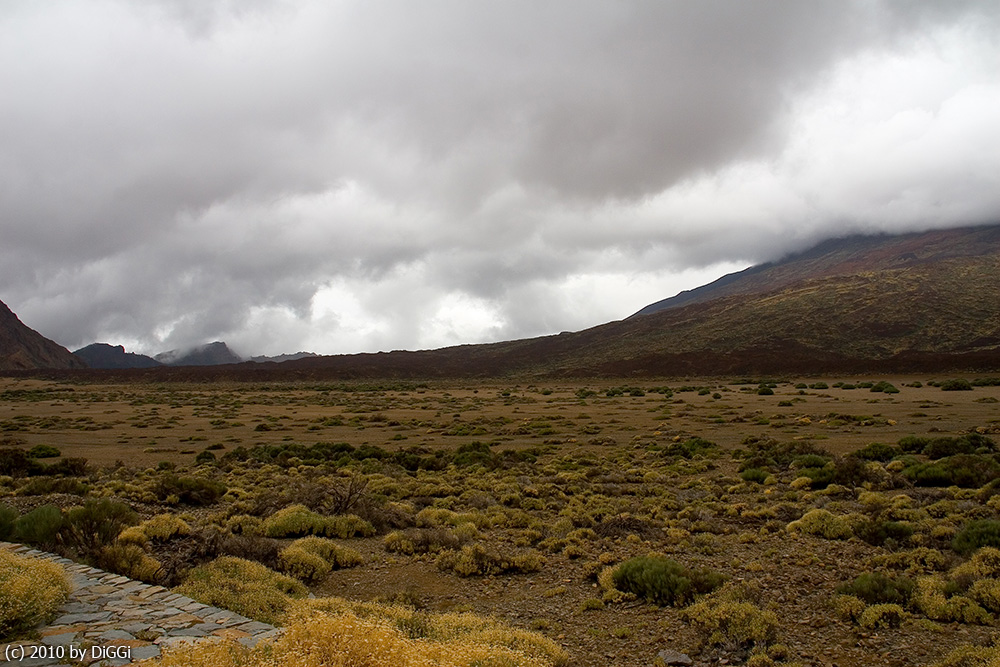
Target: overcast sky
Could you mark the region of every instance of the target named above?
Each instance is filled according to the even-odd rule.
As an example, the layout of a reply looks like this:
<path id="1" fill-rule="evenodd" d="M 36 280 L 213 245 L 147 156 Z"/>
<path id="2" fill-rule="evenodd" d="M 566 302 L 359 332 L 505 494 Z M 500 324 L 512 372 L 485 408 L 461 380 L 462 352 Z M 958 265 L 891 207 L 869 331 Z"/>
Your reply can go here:
<path id="1" fill-rule="evenodd" d="M 305 350 L 328 353 L 424 348 L 559 333 L 624 318 L 645 305 L 750 265 L 850 232 L 919 230 L 1000 221 L 1000 2 L 715 1 L 453 0 L 344 1 L 248 0 L 4 0 L 0 5 L 0 297 L 30 326 L 71 349 L 101 340 L 147 354 L 223 339 L 244 355 Z"/>

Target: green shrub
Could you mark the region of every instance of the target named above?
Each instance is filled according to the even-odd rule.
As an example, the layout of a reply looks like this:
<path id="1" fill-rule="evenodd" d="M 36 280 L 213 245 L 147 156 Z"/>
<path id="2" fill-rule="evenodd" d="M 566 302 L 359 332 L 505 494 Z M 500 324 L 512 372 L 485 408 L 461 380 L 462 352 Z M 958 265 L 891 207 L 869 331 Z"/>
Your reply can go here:
<path id="1" fill-rule="evenodd" d="M 111 544 L 124 529 L 139 522 L 137 515 L 129 506 L 117 501 L 103 498 L 99 499 L 88 499 L 83 507 L 74 507 L 67 511 L 62 535 L 66 543 L 74 548 L 81 554 L 87 556 L 94 555 L 103 547 Z"/>
<path id="2" fill-rule="evenodd" d="M 0 474 L 17 478 L 27 474 L 34 463 L 27 455 L 25 451 L 16 447 L 4 447 L 0 449 Z"/>
<path id="3" fill-rule="evenodd" d="M 941 383 L 940 387 L 942 391 L 971 391 L 973 388 L 971 383 L 965 379 L 951 379 Z"/>
<path id="4" fill-rule="evenodd" d="M 698 437 L 694 437 L 682 442 L 673 443 L 664 450 L 664 454 L 670 456 L 678 456 L 689 459 L 716 449 L 716 444 L 708 440 Z"/>
<path id="5" fill-rule="evenodd" d="M 914 534 L 914 528 L 906 523 L 884 520 L 871 520 L 859 523 L 854 530 L 857 537 L 874 546 L 882 546 L 891 540 L 895 547 L 907 541 Z"/>
<path id="6" fill-rule="evenodd" d="M 216 457 L 212 451 L 205 449 L 195 456 L 195 464 L 211 464 L 216 462 Z"/>
<path id="7" fill-rule="evenodd" d="M 154 487 L 154 492 L 161 501 L 173 499 L 182 504 L 197 506 L 203 506 L 215 503 L 226 491 L 226 486 L 220 482 L 200 477 L 180 476 L 170 473 L 159 477 Z"/>
<path id="8" fill-rule="evenodd" d="M 915 581 L 906 577 L 891 577 L 877 572 L 861 574 L 849 583 L 842 584 L 835 589 L 838 594 L 854 596 L 862 600 L 869 605 L 886 604 L 892 604 L 907 605 L 914 591 Z"/>
<path id="9" fill-rule="evenodd" d="M 922 453 L 929 443 L 930 442 L 929 438 L 914 436 L 905 436 L 898 441 L 898 445 L 903 452 L 917 454 Z"/>
<path id="10" fill-rule="evenodd" d="M 1000 547 L 1000 520 L 990 519 L 979 519 L 968 522 L 954 537 L 950 546 L 957 552 L 966 556 L 983 546 Z"/>
<path id="11" fill-rule="evenodd" d="M 33 477 L 15 491 L 17 496 L 32 496 L 56 494 L 85 495 L 89 492 L 89 485 L 75 478 L 55 477 Z"/>
<path id="12" fill-rule="evenodd" d="M 901 451 L 899 447 L 881 443 L 871 443 L 865 447 L 854 452 L 852 455 L 865 460 L 883 461 L 888 461 L 901 454 Z"/>
<path id="13" fill-rule="evenodd" d="M 23 638 L 40 624 L 50 621 L 67 598 L 71 589 L 69 580 L 63 568 L 54 562 L 19 555 L 6 550 L 0 550 L 0 641 Z"/>
<path id="14" fill-rule="evenodd" d="M 27 452 L 27 456 L 33 458 L 49 458 L 61 456 L 61 451 L 57 448 L 50 445 L 40 444 L 33 447 Z"/>
<path id="15" fill-rule="evenodd" d="M 17 509 L 5 503 L 0 504 L 0 540 L 8 541 L 14 537 L 16 522 L 20 515 Z"/>
<path id="16" fill-rule="evenodd" d="M 456 451 L 453 459 L 453 463 L 458 466 L 463 467 L 475 465 L 481 465 L 488 468 L 496 467 L 499 461 L 499 457 L 491 450 L 488 444 L 477 441 L 460 446 Z"/>
<path id="17" fill-rule="evenodd" d="M 881 393 L 892 394 L 899 393 L 899 389 L 887 381 L 881 381 L 876 383 L 871 387 L 870 391 L 876 393 Z"/>
<path id="18" fill-rule="evenodd" d="M 682 606 L 692 601 L 696 595 L 708 593 L 719 587 L 725 579 L 721 574 L 707 569 L 689 569 L 677 562 L 661 556 L 651 555 L 634 558 L 624 562 L 614 569 L 612 579 L 616 589 L 626 593 L 631 593 L 661 606 L 673 605 Z"/>
<path id="19" fill-rule="evenodd" d="M 15 522 L 14 534 L 18 541 L 36 546 L 46 550 L 51 550 L 57 543 L 58 535 L 64 524 L 64 517 L 59 508 L 50 504 L 39 507 L 26 514 L 19 517 Z"/>
<path id="20" fill-rule="evenodd" d="M 766 471 L 759 468 L 748 468 L 739 473 L 742 480 L 749 482 L 762 483 L 767 479 L 768 475 Z"/>

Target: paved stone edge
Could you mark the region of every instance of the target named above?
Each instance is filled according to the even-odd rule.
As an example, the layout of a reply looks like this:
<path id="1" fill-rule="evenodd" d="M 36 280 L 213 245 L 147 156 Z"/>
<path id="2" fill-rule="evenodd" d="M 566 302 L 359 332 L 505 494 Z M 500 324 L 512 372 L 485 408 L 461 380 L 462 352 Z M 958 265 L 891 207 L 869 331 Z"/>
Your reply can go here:
<path id="1" fill-rule="evenodd" d="M 37 627 L 39 641 L 15 641 L 0 645 L 0 660 L 27 667 L 57 667 L 79 665 L 115 667 L 159 656 L 162 648 L 182 643 L 232 639 L 246 646 L 254 646 L 261 640 L 279 635 L 283 630 L 229 611 L 203 604 L 159 586 L 148 584 L 84 565 L 63 557 L 19 544 L 0 541 L 0 548 L 25 556 L 54 562 L 62 566 L 69 576 L 73 589 L 52 623 Z"/>

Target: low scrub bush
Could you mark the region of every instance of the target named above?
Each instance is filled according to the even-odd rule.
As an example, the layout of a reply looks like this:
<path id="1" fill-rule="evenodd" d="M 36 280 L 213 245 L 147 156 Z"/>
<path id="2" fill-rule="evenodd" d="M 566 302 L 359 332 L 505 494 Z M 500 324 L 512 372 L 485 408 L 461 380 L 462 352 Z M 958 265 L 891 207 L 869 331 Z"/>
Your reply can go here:
<path id="1" fill-rule="evenodd" d="M 971 598 L 961 594 L 961 588 L 956 586 L 944 577 L 935 575 L 918 578 L 916 588 L 912 600 L 914 605 L 930 619 L 943 622 L 955 622 L 982 625 L 992 624 L 993 618 L 989 612 Z"/>
<path id="2" fill-rule="evenodd" d="M 690 603 L 696 595 L 708 593 L 719 587 L 724 581 L 723 575 L 708 569 L 689 569 L 677 562 L 658 555 L 650 555 L 631 559 L 622 563 L 613 570 L 612 579 L 616 589 L 625 593 L 630 593 L 662 606 L 680 606 Z"/>
<path id="3" fill-rule="evenodd" d="M 972 384 L 966 379 L 950 379 L 941 383 L 940 387 L 942 391 L 971 391 L 973 388 Z"/>
<path id="4" fill-rule="evenodd" d="M 277 512 L 265 519 L 262 526 L 264 534 L 272 538 L 291 537 L 298 537 L 310 535 L 333 537 L 344 539 L 355 537 L 367 537 L 375 534 L 375 529 L 370 523 L 354 515 L 324 516 L 310 510 L 303 505 L 293 505 Z"/>
<path id="5" fill-rule="evenodd" d="M 182 476 L 171 473 L 159 476 L 154 486 L 153 491 L 161 501 L 173 504 L 183 504 L 195 506 L 204 506 L 214 504 L 226 491 L 226 486 L 220 482 L 200 477 Z"/>
<path id="6" fill-rule="evenodd" d="M 77 495 L 82 496 L 88 494 L 90 486 L 75 478 L 55 477 L 33 477 L 18 488 L 15 495 L 22 496 L 33 496 L 59 494 Z"/>
<path id="7" fill-rule="evenodd" d="M 27 452 L 27 456 L 33 458 L 52 458 L 61 456 L 61 451 L 57 448 L 53 446 L 44 444 L 40 444 L 33 447 Z"/>
<path id="8" fill-rule="evenodd" d="M 329 539 L 312 536 L 298 539 L 280 552 L 278 558 L 281 571 L 307 582 L 318 581 L 335 569 L 354 567 L 362 563 L 362 557 L 357 551 L 340 545 Z"/>
<path id="9" fill-rule="evenodd" d="M 441 554 L 437 561 L 438 567 L 443 570 L 451 571 L 462 577 L 496 575 L 515 573 L 535 572 L 541 569 L 545 562 L 544 558 L 536 552 L 530 551 L 519 554 L 504 554 L 490 550 L 478 544 L 463 547 L 460 551 L 448 551 Z"/>
<path id="10" fill-rule="evenodd" d="M 866 460 L 881 461 L 889 461 L 902 453 L 902 450 L 896 446 L 880 443 L 871 443 L 865 447 L 854 452 L 852 456 Z"/>
<path id="11" fill-rule="evenodd" d="M 868 607 L 861 613 L 858 622 L 860 627 L 867 630 L 873 630 L 895 628 L 899 628 L 903 621 L 908 616 L 903 607 L 898 604 L 877 604 Z"/>
<path id="12" fill-rule="evenodd" d="M 882 546 L 886 545 L 897 546 L 904 544 L 914 534 L 914 529 L 910 524 L 901 522 L 884 520 L 861 521 L 854 529 L 855 535 L 872 546 Z"/>
<path id="13" fill-rule="evenodd" d="M 455 550 L 465 545 L 470 540 L 457 530 L 451 530 L 443 528 L 410 529 L 403 531 L 394 531 L 385 537 L 383 543 L 386 551 L 408 555 L 430 553 L 435 554 L 445 550 Z"/>
<path id="14" fill-rule="evenodd" d="M 65 522 L 62 532 L 65 543 L 84 556 L 93 556 L 105 546 L 110 545 L 125 528 L 136 523 L 138 518 L 135 512 L 126 504 L 105 498 L 99 499 L 88 499 L 82 507 L 75 507 L 68 510 L 65 516 Z"/>
<path id="15" fill-rule="evenodd" d="M 935 460 L 960 454 L 986 453 L 996 451 L 996 445 L 989 437 L 974 433 L 956 437 L 941 437 L 928 440 L 922 451 L 928 458 Z"/>
<path id="16" fill-rule="evenodd" d="M 142 547 L 151 542 L 164 544 L 173 538 L 191 534 L 192 530 L 189 524 L 179 517 L 168 514 L 159 514 L 137 525 L 125 529 L 118 535 L 118 541 L 124 543 L 132 543 Z"/>
<path id="17" fill-rule="evenodd" d="M 132 543 L 116 543 L 102 548 L 95 556 L 94 563 L 98 568 L 134 579 L 157 585 L 163 581 L 164 573 L 161 563 L 151 556 L 141 547 Z"/>
<path id="18" fill-rule="evenodd" d="M 1000 465 L 993 456 L 973 454 L 959 454 L 928 463 L 913 463 L 904 469 L 903 474 L 917 486 L 929 487 L 956 486 L 964 488 L 979 488 L 1000 477 Z"/>
<path id="19" fill-rule="evenodd" d="M 912 596 L 915 586 L 915 581 L 906 577 L 892 577 L 876 572 L 861 574 L 851 582 L 842 584 L 835 589 L 838 594 L 853 596 L 864 601 L 867 605 L 888 604 L 906 605 Z"/>
<path id="20" fill-rule="evenodd" d="M 59 508 L 50 504 L 39 507 L 21 516 L 15 521 L 14 536 L 18 541 L 36 546 L 42 549 L 51 551 L 59 541 L 59 534 L 64 525 L 64 517 Z"/>
<path id="21" fill-rule="evenodd" d="M 823 509 L 814 509 L 809 512 L 799 519 L 788 524 L 786 529 L 792 532 L 800 532 L 825 538 L 846 540 L 853 536 L 854 532 L 848 521 Z"/>
<path id="22" fill-rule="evenodd" d="M 568 655 L 554 643 L 537 634 L 513 628 L 469 614 L 423 615 L 399 608 L 385 612 L 371 612 L 372 605 L 356 605 L 358 611 L 352 611 L 347 603 L 329 611 L 315 609 L 337 605 L 336 599 L 325 599 L 308 608 L 308 613 L 297 614 L 288 623 L 286 632 L 276 640 L 262 642 L 253 648 L 246 648 L 234 642 L 182 647 L 166 651 L 160 664 L 164 667 L 234 667 L 253 664 L 262 667 L 310 667 L 314 665 L 356 665 L 360 667 L 390 665 L 437 665 L 443 667 L 560 667 L 568 663 Z M 302 646 L 310 647 L 308 652 L 303 652 Z"/>
<path id="23" fill-rule="evenodd" d="M 51 620 L 69 595 L 71 588 L 68 577 L 61 566 L 53 562 L 19 555 L 6 550 L 0 550 L 0 642 L 24 637 L 40 624 Z"/>
<path id="24" fill-rule="evenodd" d="M 16 508 L 5 503 L 0 505 L 0 540 L 8 541 L 14 537 L 16 521 L 20 515 Z"/>
<path id="25" fill-rule="evenodd" d="M 190 571 L 187 578 L 175 591 L 207 605 L 220 607 L 266 623 L 276 623 L 293 598 L 305 597 L 307 590 L 304 585 L 295 579 L 271 570 L 259 563 L 233 557 L 224 556 Z"/>
<path id="26" fill-rule="evenodd" d="M 752 600 L 750 592 L 745 586 L 728 586 L 714 594 L 710 595 L 683 611 L 683 618 L 701 632 L 707 645 L 712 646 L 735 647 L 744 651 L 766 648 L 776 642 L 779 624 L 777 615 L 772 611 L 760 609 Z"/>
<path id="27" fill-rule="evenodd" d="M 768 474 L 764 469 L 752 467 L 754 468 L 748 468 L 740 472 L 740 476 L 744 481 L 758 483 L 762 483 L 768 478 Z"/>
<path id="28" fill-rule="evenodd" d="M 982 547 L 1000 547 L 1000 520 L 990 519 L 979 519 L 968 522 L 953 538 L 951 545 L 954 550 L 963 555 L 968 555 Z"/>
<path id="29" fill-rule="evenodd" d="M 717 449 L 717 445 L 713 442 L 699 437 L 695 437 L 681 442 L 673 443 L 664 449 L 663 453 L 668 456 L 676 456 L 689 459 L 706 454 Z"/>

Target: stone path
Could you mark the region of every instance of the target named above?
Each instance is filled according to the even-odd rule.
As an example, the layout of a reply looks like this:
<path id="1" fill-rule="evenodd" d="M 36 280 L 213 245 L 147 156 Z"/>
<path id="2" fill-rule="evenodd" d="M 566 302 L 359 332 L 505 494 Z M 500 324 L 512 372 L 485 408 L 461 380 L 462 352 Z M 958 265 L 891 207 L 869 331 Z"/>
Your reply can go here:
<path id="1" fill-rule="evenodd" d="M 282 631 L 273 626 L 252 620 L 232 612 L 205 605 L 161 587 L 147 584 L 73 562 L 50 553 L 38 551 L 22 545 L 0 542 L 0 547 L 27 556 L 55 561 L 64 567 L 73 585 L 73 591 L 50 625 L 39 627 L 40 641 L 16 641 L 0 645 L 0 665 L 22 665 L 26 667 L 85 665 L 119 666 L 158 656 L 162 647 L 214 637 L 235 639 L 244 645 L 252 646 L 262 639 L 275 636 Z"/>

